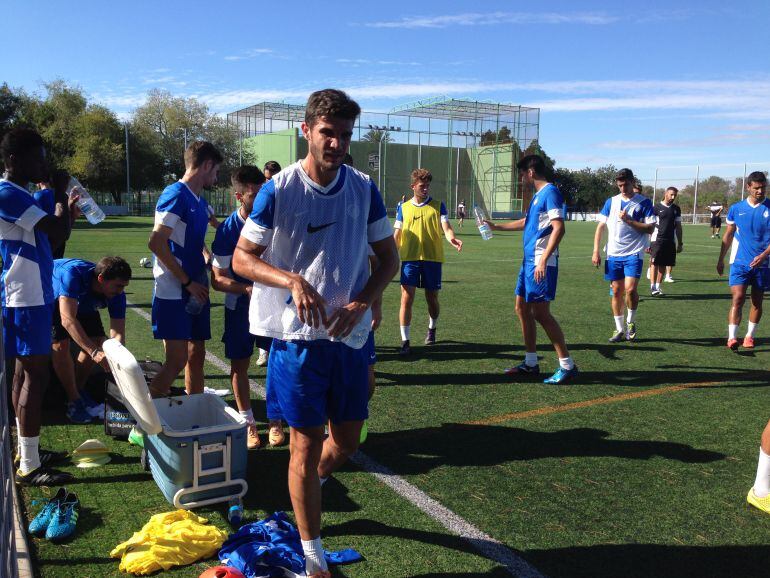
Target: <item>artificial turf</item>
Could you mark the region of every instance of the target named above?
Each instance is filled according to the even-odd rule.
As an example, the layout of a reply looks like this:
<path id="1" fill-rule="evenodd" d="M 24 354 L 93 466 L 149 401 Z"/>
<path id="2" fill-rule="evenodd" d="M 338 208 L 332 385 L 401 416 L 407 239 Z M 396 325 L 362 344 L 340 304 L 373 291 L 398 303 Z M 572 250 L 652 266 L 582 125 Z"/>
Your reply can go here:
<path id="1" fill-rule="evenodd" d="M 377 391 L 370 406 L 369 437 L 361 450 L 517 553 L 547 576 L 767 576 L 770 551 L 767 542 L 770 517 L 746 505 L 745 496 L 753 482 L 760 433 L 769 416 L 765 408 L 770 333 L 760 324 L 756 351 L 733 353 L 724 346 L 729 299 L 726 281 L 714 271 L 719 246 L 705 226 L 685 226 L 685 249 L 662 298 L 651 298 L 642 278 L 636 343 L 607 343 L 613 327 L 607 284 L 590 262 L 594 225 L 569 222 L 562 249 L 557 300 L 552 305 L 581 373 L 575 384 L 553 387 L 531 378 L 518 382 L 503 376 L 501 370 L 523 359 L 520 331 L 513 312 L 513 291 L 521 253 L 521 234 L 499 233 L 485 243 L 469 222 L 459 234 L 465 245 L 459 255 L 447 245 L 437 345 L 420 346 L 427 323 L 426 306 L 418 292 L 412 329 L 413 356 L 407 361 L 397 357 L 399 284 L 392 282 L 384 298 L 385 319 L 378 333 Z M 335 577 L 507 576 L 505 569 L 482 555 L 367 473 L 350 464 L 324 488 L 323 536 L 326 548 L 356 547 L 366 561 L 334 570 Z M 141 527 L 153 513 L 171 510 L 147 472 L 142 472 L 135 447 L 105 437 L 100 425 L 69 426 L 61 409 L 48 409 L 42 445 L 70 450 L 91 436 L 108 442 L 114 461 L 96 470 L 71 470 L 79 477 L 74 487 L 84 505 L 74 540 L 62 545 L 31 539 L 36 571 L 41 576 L 118 576 L 118 562 L 108 558 L 109 550 Z M 80 223 L 67 246 L 67 255 L 95 260 L 106 254 L 121 254 L 135 267 L 128 300 L 148 312 L 152 291 L 152 272 L 137 265 L 146 250 L 151 218 L 111 218 L 94 228 Z M 286 487 L 287 449 L 250 452 L 246 518 L 251 521 L 275 510 L 292 511 Z M 161 359 L 162 345 L 153 340 L 147 320 L 128 312 L 127 345 L 137 357 Z M 213 295 L 211 351 L 222 359 L 222 295 Z M 556 368 L 557 359 L 541 330 L 540 366 L 547 373 Z M 228 387 L 228 378 L 220 369 L 206 365 L 207 386 Z M 168 576 L 196 576 L 213 561 L 165 572 Z M 200 510 L 218 526 L 227 527 L 222 506 Z M 24 489 L 26 511 L 34 513 L 30 500 L 44 495 L 42 489 Z M 254 399 L 255 415 L 264 418 L 264 402 Z M 252 376 L 262 384 L 265 370 L 254 367 Z"/>

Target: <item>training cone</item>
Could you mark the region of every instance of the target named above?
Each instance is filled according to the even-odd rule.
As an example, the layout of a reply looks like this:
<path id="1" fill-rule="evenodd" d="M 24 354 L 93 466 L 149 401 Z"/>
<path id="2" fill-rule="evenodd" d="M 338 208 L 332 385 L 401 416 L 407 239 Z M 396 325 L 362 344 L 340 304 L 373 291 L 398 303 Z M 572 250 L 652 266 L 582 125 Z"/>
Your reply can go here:
<path id="1" fill-rule="evenodd" d="M 224 566 L 218 566 L 209 568 L 200 574 L 199 578 L 245 578 L 245 576 L 238 570 L 232 567 Z"/>

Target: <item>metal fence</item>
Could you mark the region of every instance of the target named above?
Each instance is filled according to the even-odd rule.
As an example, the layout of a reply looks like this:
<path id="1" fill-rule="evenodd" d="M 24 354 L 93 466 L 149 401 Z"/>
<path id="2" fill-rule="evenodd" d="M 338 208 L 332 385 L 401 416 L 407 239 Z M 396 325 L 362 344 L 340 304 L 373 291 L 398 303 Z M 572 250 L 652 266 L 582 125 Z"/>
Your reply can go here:
<path id="1" fill-rule="evenodd" d="M 770 162 L 759 163 L 727 164 L 707 164 L 683 166 L 659 167 L 651 174 L 642 179 L 645 195 L 651 197 L 654 203 L 660 201 L 666 189 L 672 186 L 680 190 L 676 203 L 681 207 L 683 222 L 694 223 L 709 223 L 711 215 L 708 209 L 709 203 L 716 202 L 724 207 L 722 218 L 726 215 L 727 207 L 745 198 L 746 178 L 753 171 L 769 172 Z"/>
<path id="2" fill-rule="evenodd" d="M 0 577 L 17 578 L 18 574 L 18 569 L 16 561 L 16 551 L 14 521 L 14 482 L 11 451 L 12 445 L 11 437 L 10 416 L 8 405 L 8 390 L 6 386 L 6 371 L 2 338 L 2 331 L 0 331 Z"/>

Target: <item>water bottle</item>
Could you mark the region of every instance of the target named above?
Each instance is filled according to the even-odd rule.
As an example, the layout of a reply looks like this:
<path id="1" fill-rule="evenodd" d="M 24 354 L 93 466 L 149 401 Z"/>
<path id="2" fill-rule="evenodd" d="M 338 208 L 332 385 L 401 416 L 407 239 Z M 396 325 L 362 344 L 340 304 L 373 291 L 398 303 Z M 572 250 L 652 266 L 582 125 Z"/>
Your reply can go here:
<path id="1" fill-rule="evenodd" d="M 242 520 L 244 511 L 242 502 L 240 496 L 234 496 L 229 499 L 228 516 L 228 520 L 231 525 L 235 527 L 240 527 Z"/>
<path id="2" fill-rule="evenodd" d="M 75 177 L 70 177 L 67 192 L 68 196 L 74 194 L 78 194 L 79 198 L 76 204 L 91 225 L 96 225 L 105 219 L 105 214 L 83 186 Z"/>
<path id="3" fill-rule="evenodd" d="M 483 240 L 488 240 L 492 238 L 493 234 L 489 226 L 485 221 L 486 217 L 484 210 L 476 205 L 474 205 L 474 212 L 475 218 L 479 232 Z"/>
<path id="4" fill-rule="evenodd" d="M 206 301 L 201 301 L 191 294 L 185 306 L 185 311 L 191 315 L 197 315 L 201 313 L 205 305 Z M 208 277 L 206 273 L 206 269 L 203 269 L 201 273 L 195 278 L 193 280 L 205 286 L 208 286 Z"/>
<path id="5" fill-rule="evenodd" d="M 332 338 L 329 340 L 336 342 L 341 342 L 354 349 L 361 349 L 367 341 L 371 330 L 371 318 L 365 315 L 360 322 L 355 326 L 347 336 L 343 338 L 339 337 Z M 334 312 L 336 308 L 328 307 L 326 313 L 328 319 Z"/>

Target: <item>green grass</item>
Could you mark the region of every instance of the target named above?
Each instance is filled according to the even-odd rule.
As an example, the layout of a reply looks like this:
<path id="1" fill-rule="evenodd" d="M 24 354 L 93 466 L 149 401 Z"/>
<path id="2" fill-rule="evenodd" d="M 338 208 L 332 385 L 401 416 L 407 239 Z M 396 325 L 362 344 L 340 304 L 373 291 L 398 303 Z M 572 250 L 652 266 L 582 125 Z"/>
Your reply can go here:
<path id="1" fill-rule="evenodd" d="M 470 223 L 460 234 L 466 245 L 460 255 L 447 248 L 437 345 L 430 348 L 415 346 L 410 362 L 397 358 L 399 285 L 394 280 L 384 296 L 385 321 L 378 333 L 377 391 L 371 405 L 370 435 L 362 450 L 551 576 L 765 576 L 770 555 L 767 539 L 770 517 L 747 506 L 744 497 L 753 482 L 760 433 L 766 422 L 768 332 L 761 324 L 756 352 L 735 354 L 724 348 L 729 288 L 714 272 L 718 245 L 704 226 L 685 226 L 685 250 L 662 299 L 649 298 L 644 280 L 638 318 L 639 336 L 636 343 L 607 344 L 612 328 L 607 282 L 589 262 L 594 226 L 571 222 L 562 249 L 558 295 L 551 308 L 561 323 L 582 376 L 575 385 L 552 387 L 535 381 L 515 382 L 501 376 L 501 370 L 523 359 L 521 336 L 513 310 L 513 291 L 521 253 L 521 235 L 500 233 L 483 243 Z M 334 575 L 354 577 L 503 576 L 509 575 L 366 473 L 350 465 L 324 489 L 323 531 L 326 548 L 358 548 L 367 561 L 335 570 Z M 152 514 L 170 509 L 149 475 L 141 471 L 136 448 L 106 439 L 115 455 L 112 463 L 96 470 L 75 471 L 79 482 L 73 486 L 84 506 L 75 540 L 57 547 L 37 538 L 30 540 L 40 576 L 118 576 L 118 562 L 108 558 L 109 550 L 141 527 Z M 94 260 L 107 253 L 122 254 L 136 267 L 128 299 L 148 310 L 152 291 L 151 271 L 137 267 L 144 255 L 151 219 L 115 218 L 98 227 L 78 226 L 66 253 Z M 287 449 L 250 452 L 247 518 L 254 519 L 276 510 L 292 511 L 286 487 Z M 467 425 L 501 415 L 669 386 L 703 382 L 712 384 L 485 425 Z M 42 437 L 44 446 L 70 450 L 88 437 L 104 438 L 101 426 L 70 426 L 58 410 L 49 412 Z M 128 313 L 128 346 L 138 358 L 163 354 L 144 318 Z M 411 342 L 420 344 L 427 324 L 426 305 L 417 295 Z M 211 351 L 222 359 L 222 307 L 213 308 Z M 555 354 L 541 331 L 541 369 L 556 369 Z M 227 375 L 207 365 L 207 385 L 228 387 Z M 170 576 L 197 576 L 210 562 L 163 573 Z M 201 514 L 226 529 L 223 507 L 201 510 Z M 43 492 L 24 490 L 25 505 Z M 264 417 L 264 402 L 254 399 L 255 414 Z M 254 368 L 254 379 L 263 383 L 264 370 Z"/>

